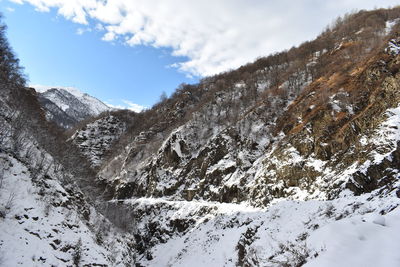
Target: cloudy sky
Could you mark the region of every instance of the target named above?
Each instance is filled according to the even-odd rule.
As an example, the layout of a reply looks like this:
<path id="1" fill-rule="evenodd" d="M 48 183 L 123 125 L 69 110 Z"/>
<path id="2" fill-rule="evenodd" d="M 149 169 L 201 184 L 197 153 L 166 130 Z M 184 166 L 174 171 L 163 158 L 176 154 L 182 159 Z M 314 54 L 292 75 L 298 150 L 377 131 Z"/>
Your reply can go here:
<path id="1" fill-rule="evenodd" d="M 181 82 L 192 83 L 203 77 L 238 67 L 259 57 L 288 48 L 314 38 L 330 23 L 338 16 L 355 10 L 394 6 L 397 1 L 384 0 L 195 0 L 0 0 L 1 10 L 9 27 L 9 39 L 26 70 L 32 84 L 68 86 L 76 87 L 111 104 L 126 106 L 151 106 L 164 90 L 169 95 Z"/>

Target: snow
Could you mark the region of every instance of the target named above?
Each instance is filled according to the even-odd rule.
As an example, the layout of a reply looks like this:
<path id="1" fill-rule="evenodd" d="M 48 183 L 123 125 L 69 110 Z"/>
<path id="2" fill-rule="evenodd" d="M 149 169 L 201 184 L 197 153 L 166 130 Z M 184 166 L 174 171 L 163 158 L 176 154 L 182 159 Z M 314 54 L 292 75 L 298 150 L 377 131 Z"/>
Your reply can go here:
<path id="1" fill-rule="evenodd" d="M 258 262 L 257 266 L 281 266 L 278 262 L 282 261 L 294 265 L 295 258 L 292 251 L 303 253 L 308 266 L 352 266 L 356 267 L 373 266 L 399 266 L 398 252 L 400 245 L 396 236 L 400 236 L 400 208 L 393 208 L 400 205 L 400 199 L 389 195 L 384 198 L 379 197 L 375 192 L 358 197 L 352 196 L 329 201 L 292 201 L 284 200 L 276 203 L 265 209 L 250 209 L 246 207 L 234 208 L 235 204 L 228 204 L 221 208 L 221 204 L 216 203 L 212 204 L 199 202 L 178 202 L 162 201 L 176 208 L 168 208 L 168 212 L 175 210 L 170 218 L 191 218 L 198 221 L 182 235 L 175 235 L 165 242 L 157 244 L 151 251 L 153 259 L 140 261 L 145 266 L 237 266 L 239 260 L 238 245 L 241 240 L 245 240 L 245 257 L 250 257 L 255 255 Z M 206 218 L 196 215 L 203 205 L 215 205 L 216 211 L 207 214 Z M 131 201 L 140 202 L 144 205 L 154 205 L 161 201 L 156 199 L 139 199 Z M 376 223 L 376 217 L 385 218 L 385 226 Z M 247 237 L 250 230 L 254 232 L 254 237 Z M 293 246 L 293 249 L 285 249 L 286 246 Z"/>
<path id="2" fill-rule="evenodd" d="M 386 21 L 385 31 L 384 29 L 385 34 L 389 34 L 391 31 L 394 25 L 395 26 L 399 21 L 399 19 L 393 19 L 395 20 Z"/>
<path id="3" fill-rule="evenodd" d="M 400 256 L 398 252 L 400 249 L 400 243 L 397 241 L 400 236 L 400 207 L 384 216 L 380 216 L 378 222 L 374 219 L 372 222 L 370 217 L 377 216 L 376 214 L 368 214 L 365 216 L 359 215 L 352 218 L 348 218 L 329 224 L 314 232 L 309 239 L 309 244 L 315 247 L 324 247 L 324 252 L 319 256 L 304 266 L 309 267 L 326 266 L 371 267 L 377 266 L 394 267 L 400 266 Z M 380 224 L 385 220 L 389 221 L 387 226 Z"/>
<path id="4" fill-rule="evenodd" d="M 339 107 L 338 102 L 337 100 L 333 100 L 335 101 L 331 102 L 332 108 L 335 112 L 340 112 L 341 110 L 340 105 Z"/>
<path id="5" fill-rule="evenodd" d="M 389 45 L 387 50 L 390 54 L 394 55 L 398 55 L 400 52 L 400 47 L 399 40 L 397 39 L 393 39 L 389 41 Z"/>
<path id="6" fill-rule="evenodd" d="M 312 167 L 317 171 L 319 172 L 323 172 L 325 166 L 327 162 L 325 160 L 325 162 L 321 160 L 314 158 L 312 154 L 309 158 L 309 159 L 306 164 L 307 166 Z"/>
<path id="7" fill-rule="evenodd" d="M 328 201 L 322 191 L 315 190 L 313 194 L 295 187 L 287 189 L 292 191 L 292 200 L 288 198 L 275 198 L 265 209 L 254 208 L 245 203 L 237 204 L 230 204 L 202 201 L 180 201 L 157 198 L 142 198 L 122 201 L 125 205 L 146 208 L 155 216 L 153 220 L 160 222 L 159 229 L 164 229 L 163 242 L 156 241 L 150 250 L 151 257 L 147 260 L 144 256 L 138 260 L 145 266 L 237 266 L 240 259 L 239 252 L 239 243 L 243 241 L 245 253 L 244 260 L 258 263 L 248 266 L 281 266 L 283 262 L 296 262 L 296 252 L 306 259 L 306 266 L 398 266 L 397 251 L 399 247 L 393 237 L 399 235 L 399 219 L 393 215 L 399 212 L 400 199 L 396 197 L 394 192 L 379 193 L 374 192 L 360 196 L 355 196 L 347 190 L 343 190 L 338 199 Z M 262 166 L 267 161 L 282 167 L 286 164 L 303 163 L 321 173 L 322 177 L 330 183 L 348 180 L 360 167 L 357 162 L 342 171 L 331 170 L 327 165 L 328 161 L 317 160 L 313 154 L 306 158 L 302 157 L 294 147 L 290 146 L 284 148 L 285 161 L 280 161 L 269 153 L 255 161 L 249 173 L 253 172 L 257 180 L 274 173 L 266 173 Z M 375 142 L 377 146 L 387 145 L 393 149 L 399 134 L 396 127 L 399 123 L 400 110 L 390 109 L 386 120 L 370 137 L 361 137 L 365 145 Z M 171 230 L 170 225 L 173 220 L 193 221 L 183 233 L 168 234 Z M 237 164 L 227 155 L 206 171 L 211 172 L 218 169 L 223 170 Z M 236 172 L 223 177 L 223 185 L 239 185 L 240 175 Z M 150 218 L 146 216 L 137 223 L 138 231 L 142 233 L 147 231 Z M 251 229 L 256 229 L 253 238 L 245 238 Z M 322 188 L 326 185 L 322 178 L 315 183 Z M 238 158 L 246 158 L 245 151 L 239 151 Z M 254 180 L 248 179 L 247 184 L 251 187 Z M 178 143 L 183 138 L 179 136 L 174 142 Z M 372 157 L 376 156 L 379 160 L 379 155 L 373 153 Z M 229 136 L 225 136 L 223 140 L 229 140 Z M 373 260 L 369 259 L 368 255 L 373 255 Z M 210 190 L 218 192 L 216 187 Z M 274 186 L 279 187 L 278 182 Z"/>
<path id="8" fill-rule="evenodd" d="M 245 88 L 246 84 L 242 81 L 237 83 L 233 86 L 236 88 L 240 88 L 239 89 Z"/>
<path id="9" fill-rule="evenodd" d="M 57 93 L 53 92 L 49 93 L 46 94 L 46 98 L 53 102 L 55 104 L 62 110 L 65 112 L 70 106 L 66 103 L 61 100 L 63 99 L 60 99 Z"/>
<path id="10" fill-rule="evenodd" d="M 371 137 L 362 136 L 360 140 L 360 143 L 365 146 L 369 144 L 372 144 L 377 147 L 380 147 L 381 149 L 372 152 L 371 159 L 364 163 L 362 169 L 366 170 L 370 164 L 378 164 L 384 160 L 384 159 L 389 157 L 391 153 L 397 149 L 397 142 L 400 141 L 400 131 L 398 130 L 400 127 L 400 106 L 390 109 L 386 112 L 387 118 L 379 127 Z"/>
<path id="11" fill-rule="evenodd" d="M 88 108 L 90 115 L 97 115 L 105 111 L 111 110 L 108 106 L 96 98 L 82 92 L 76 88 L 72 87 L 57 87 L 37 86 L 33 85 L 34 88 L 47 98 L 54 103 L 64 111 L 68 110 L 70 107 L 69 103 L 65 102 L 64 98 L 60 97 L 59 94 L 60 93 L 64 95 L 69 94 L 73 96 L 83 105 Z M 53 89 L 58 91 L 49 92 Z"/>
<path id="12" fill-rule="evenodd" d="M 85 226 L 75 219 L 76 214 L 69 219 L 65 218 L 61 213 L 68 213 L 65 209 L 60 207 L 47 211 L 45 200 L 37 199 L 34 193 L 37 189 L 31 184 L 28 170 L 24 166 L 14 159 L 8 157 L 10 169 L 6 169 L 4 189 L 2 187 L 1 202 L 5 203 L 8 194 L 14 194 L 14 198 L 12 207 L 4 220 L 0 222 L 3 230 L 0 233 L 0 239 L 3 255 L 3 264 L 6 266 L 15 266 L 15 264 L 25 266 L 29 266 L 37 262 L 47 266 L 58 265 L 61 259 L 68 261 L 72 259 L 68 253 L 64 253 L 60 251 L 55 251 L 50 245 L 51 240 L 62 240 L 62 243 L 72 244 L 82 238 L 83 244 L 87 244 L 89 237 L 84 233 L 88 231 Z M 68 228 L 60 228 L 64 223 L 77 224 L 78 231 L 69 230 Z M 101 254 L 105 251 L 100 251 L 94 247 L 90 252 L 93 257 L 98 258 L 102 258 Z M 102 264 L 107 262 L 99 261 Z"/>
<path id="13" fill-rule="evenodd" d="M 185 213 L 189 213 L 202 207 L 214 208 L 214 211 L 218 214 L 227 214 L 227 215 L 240 212 L 245 213 L 258 211 L 262 210 L 260 208 L 256 208 L 248 204 L 244 203 L 239 204 L 225 203 L 206 201 L 197 200 L 189 201 L 174 201 L 168 200 L 161 198 L 143 198 L 124 200 L 123 203 L 130 205 L 134 204 L 147 205 L 167 204 L 168 205 L 178 209 L 178 213 L 184 212 Z M 115 203 L 115 200 L 110 201 Z M 116 201 L 120 203 L 120 200 Z"/>
<path id="14" fill-rule="evenodd" d="M 268 82 L 266 81 L 264 82 L 262 82 L 258 83 L 257 90 L 258 92 L 262 92 L 269 88 L 270 87 L 269 80 Z"/>
<path id="15" fill-rule="evenodd" d="M 182 151 L 181 153 L 181 148 L 179 142 L 174 142 L 173 145 L 173 149 L 176 153 L 178 156 L 178 157 L 182 158 L 183 156 Z"/>
<path id="16" fill-rule="evenodd" d="M 75 247 L 81 239 L 82 245 L 82 253 L 81 264 L 99 264 L 110 265 L 110 248 L 97 244 L 92 224 L 82 219 L 80 214 L 69 203 L 71 202 L 69 194 L 64 189 L 57 180 L 48 179 L 44 182 L 47 187 L 40 188 L 32 182 L 31 173 L 25 165 L 9 155 L 0 152 L 0 157 L 4 170 L 4 179 L 0 191 L 0 211 L 5 211 L 5 217 L 0 219 L 0 266 L 61 266 L 72 265 Z M 114 244 L 117 259 L 120 250 L 125 250 L 122 246 L 118 247 Z M 92 215 L 98 219 L 102 217 L 92 209 Z M 4 206 L 10 201 L 9 210 Z M 119 235 L 115 234 L 114 238 Z"/>
<path id="17" fill-rule="evenodd" d="M 104 157 L 104 154 L 111 149 L 114 143 L 126 130 L 126 124 L 113 115 L 108 115 L 86 125 L 83 129 L 77 130 L 74 134 L 69 140 L 71 140 L 78 146 L 82 153 L 84 155 L 88 158 L 92 165 L 93 166 L 100 166 Z"/>
<path id="18" fill-rule="evenodd" d="M 73 201 L 70 191 L 53 171 L 50 179 L 42 179 L 43 186 L 33 183 L 31 170 L 37 167 L 37 162 L 24 163 L 7 154 L 0 154 L 0 160 L 6 177 L 0 191 L 0 209 L 8 213 L 0 220 L 0 265 L 10 266 L 55 265 L 72 265 L 72 250 L 61 248 L 74 247 L 81 239 L 84 249 L 82 265 L 101 264 L 120 267 L 123 259 L 134 258 L 127 251 L 135 251 L 136 246 L 145 245 L 146 252 L 138 255 L 138 265 L 149 266 L 279 266 L 287 264 L 297 267 L 302 259 L 308 266 L 400 266 L 399 248 L 400 218 L 399 181 L 371 193 L 355 196 L 348 190 L 343 190 L 343 185 L 352 180 L 352 174 L 359 171 L 366 173 L 371 165 L 390 160 L 400 138 L 400 107 L 388 111 L 386 121 L 373 132 L 361 137 L 358 145 L 365 146 L 368 160 L 361 162 L 353 161 L 343 168 L 333 169 L 329 161 L 318 160 L 315 154 L 302 154 L 281 134 L 274 139 L 271 132 L 276 117 L 284 111 L 286 104 L 279 105 L 282 99 L 273 99 L 270 112 L 261 104 L 253 110 L 240 106 L 240 98 L 246 90 L 246 82 L 237 82 L 226 92 L 218 93 L 215 98 L 216 104 L 208 104 L 192 115 L 194 119 L 174 131 L 161 143 L 167 132 L 162 132 L 154 143 L 145 143 L 150 131 L 141 133 L 137 139 L 142 146 L 127 145 L 126 151 L 139 148 L 140 157 L 147 159 L 129 162 L 129 154 L 116 157 L 115 161 L 123 167 L 115 176 L 106 175 L 112 185 L 120 185 L 122 181 L 143 180 L 144 190 L 149 190 L 141 195 L 161 195 L 167 190 L 170 195 L 158 198 L 147 197 L 125 200 L 115 200 L 108 203 L 128 207 L 125 215 L 135 218 L 128 221 L 128 226 L 139 238 L 134 242 L 128 238 L 129 234 L 120 235 L 113 227 L 105 244 L 96 243 L 96 221 L 105 220 L 91 205 L 89 219 L 82 218 L 82 213 Z M 112 148 L 113 142 L 126 130 L 124 125 L 112 122 L 112 115 L 86 125 L 86 129 L 78 131 L 72 138 L 90 160 L 93 166 L 100 166 L 105 152 Z M 217 195 L 227 188 L 248 193 L 246 200 L 238 204 L 200 200 L 184 201 L 181 195 L 184 190 L 198 191 L 199 185 L 209 187 L 205 192 Z M 72 95 L 96 115 L 104 108 L 103 103 L 73 88 L 58 88 L 57 93 Z M 309 167 L 317 179 L 297 186 L 286 186 L 286 180 L 298 174 L 289 172 L 294 165 L 301 172 Z M 227 128 L 224 123 L 215 123 L 216 119 L 227 117 L 229 112 L 221 107 L 229 103 L 228 98 L 239 102 L 238 115 L 234 123 Z M 354 114 L 353 107 L 335 98 L 338 94 L 330 99 L 333 114 L 343 111 Z M 47 97 L 66 112 L 74 106 L 64 101 L 54 92 Z M 165 162 L 165 153 L 174 151 L 179 158 L 178 168 Z M 391 39 L 388 51 L 396 56 L 400 51 L 399 40 Z M 262 78 L 256 82 L 258 91 L 269 89 L 270 81 Z M 154 158 L 146 150 L 146 145 L 162 144 Z M 341 192 L 337 199 L 327 200 L 327 194 L 338 187 Z M 196 156 L 201 166 L 201 175 L 183 167 L 196 167 Z M 274 197 L 264 202 L 271 194 L 267 187 L 287 197 Z M 311 81 L 301 72 L 302 86 Z M 211 154 L 216 149 L 225 153 L 214 158 Z M 120 265 L 109 259 L 119 254 Z M 277 179 L 279 170 L 285 175 L 284 179 Z M 316 142 L 307 135 L 303 142 Z M 387 32 L 395 24 L 387 21 Z M 215 174 L 217 182 L 206 180 Z M 290 83 L 284 82 L 279 87 L 288 88 Z M 321 55 L 318 51 L 309 66 Z M 116 243 L 109 242 L 113 238 L 124 241 Z M 248 202 L 264 207 L 258 208 L 251 206 Z M 192 160 L 193 165 L 182 165 Z M 128 250 L 125 241 L 132 245 Z M 231 202 L 241 201 L 232 197 Z M 149 172 L 155 177 L 146 176 Z"/>
<path id="19" fill-rule="evenodd" d="M 291 146 L 285 151 L 287 151 L 287 155 L 289 159 L 290 163 L 295 164 L 299 163 L 305 160 L 303 158 L 296 149 L 292 146 Z"/>
<path id="20" fill-rule="evenodd" d="M 80 90 L 74 87 L 52 86 L 34 85 L 29 85 L 32 87 L 37 91 L 41 93 L 47 92 L 48 91 L 52 89 L 60 89 L 64 90 L 77 97 L 78 98 L 80 98 L 87 94 L 81 92 Z"/>
<path id="21" fill-rule="evenodd" d="M 98 115 L 99 114 L 110 109 L 107 105 L 96 98 L 91 96 L 86 93 L 81 92 L 80 90 L 74 87 L 57 87 L 57 89 L 60 89 L 64 90 L 73 95 L 80 101 L 91 109 L 92 114 Z"/>
<path id="22" fill-rule="evenodd" d="M 372 222 L 379 225 L 384 226 L 386 226 L 386 221 L 385 217 L 379 214 L 376 214 L 378 215 L 374 215 L 376 216 L 374 217 Z"/>
<path id="23" fill-rule="evenodd" d="M 236 166 L 236 162 L 230 159 L 221 159 L 218 163 L 214 165 L 206 171 L 208 172 L 206 173 L 211 173 L 215 171 L 216 170 L 224 170 L 229 168 L 232 167 Z"/>

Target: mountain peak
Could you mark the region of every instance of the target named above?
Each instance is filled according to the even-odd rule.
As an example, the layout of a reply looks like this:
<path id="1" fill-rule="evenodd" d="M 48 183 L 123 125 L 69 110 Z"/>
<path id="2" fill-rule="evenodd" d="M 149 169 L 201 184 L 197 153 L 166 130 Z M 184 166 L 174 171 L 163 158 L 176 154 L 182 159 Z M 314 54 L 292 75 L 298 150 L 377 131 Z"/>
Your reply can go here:
<path id="1" fill-rule="evenodd" d="M 106 104 L 94 97 L 82 92 L 78 89 L 73 87 L 55 87 L 35 85 L 32 87 L 38 92 L 39 100 L 46 112 L 46 118 L 53 121 L 60 126 L 64 128 L 69 128 L 73 126 L 77 123 L 87 118 L 97 116 L 103 112 L 111 110 Z"/>

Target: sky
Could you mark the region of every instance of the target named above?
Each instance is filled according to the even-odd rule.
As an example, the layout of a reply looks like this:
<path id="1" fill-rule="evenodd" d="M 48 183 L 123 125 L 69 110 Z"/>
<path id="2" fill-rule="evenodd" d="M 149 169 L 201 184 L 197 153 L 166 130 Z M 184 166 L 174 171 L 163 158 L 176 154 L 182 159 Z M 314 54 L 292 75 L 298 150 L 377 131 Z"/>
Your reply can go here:
<path id="1" fill-rule="evenodd" d="M 233 69 L 252 61 L 259 57 L 284 50 L 314 38 L 338 16 L 356 10 L 395 6 L 399 2 L 390 0 L 189 0 L 0 0 L 0 11 L 4 16 L 3 20 L 8 26 L 8 36 L 10 43 L 25 69 L 31 86 L 74 87 L 114 106 L 125 107 L 137 111 L 151 106 L 158 101 L 163 91 L 169 95 L 182 83 L 195 83 L 204 77 Z"/>

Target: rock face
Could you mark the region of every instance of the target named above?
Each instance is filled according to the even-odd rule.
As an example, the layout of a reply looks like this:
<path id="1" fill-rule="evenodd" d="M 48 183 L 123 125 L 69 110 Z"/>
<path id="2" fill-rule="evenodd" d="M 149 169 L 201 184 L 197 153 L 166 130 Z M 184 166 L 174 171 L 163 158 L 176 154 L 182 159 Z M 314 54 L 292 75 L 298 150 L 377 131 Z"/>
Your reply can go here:
<path id="1" fill-rule="evenodd" d="M 163 112 L 168 114 L 172 125 L 181 122 L 176 127 L 143 130 L 132 136 L 133 142 L 128 143 L 125 150 L 114 159 L 105 164 L 99 174 L 100 180 L 108 180 L 116 198 L 121 199 L 135 197 L 160 197 L 170 200 L 200 200 L 232 203 L 249 202 L 258 206 L 265 206 L 275 199 L 283 197 L 297 199 L 320 198 L 329 199 L 337 197 L 345 188 L 358 195 L 395 182 L 396 170 L 390 173 L 389 168 L 396 169 L 398 137 L 393 129 L 397 128 L 399 102 L 398 46 L 399 38 L 395 30 L 390 36 L 382 34 L 388 30 L 384 28 L 376 31 L 368 38 L 381 38 L 379 45 L 363 39 L 366 45 L 356 49 L 375 51 L 356 59 L 349 57 L 361 39 L 354 28 L 354 33 L 342 38 L 337 46 L 328 50 L 324 43 L 317 49 L 313 50 L 304 65 L 300 65 L 298 59 L 289 60 L 283 56 L 272 63 L 268 61 L 267 67 L 253 67 L 238 73 L 218 76 L 202 82 L 195 88 L 180 91 L 182 96 L 190 96 L 193 101 L 188 101 L 183 110 L 175 99 L 154 108 L 152 112 Z M 185 120 L 174 119 L 180 112 L 185 113 Z M 281 75 L 277 83 L 275 68 L 279 68 Z M 315 74 L 314 66 L 319 66 L 319 74 Z M 313 45 L 317 46 L 321 40 L 317 39 Z M 383 181 L 381 173 L 385 173 Z"/>
<path id="2" fill-rule="evenodd" d="M 85 119 L 96 116 L 103 112 L 111 110 L 108 106 L 99 100 L 86 94 L 82 93 L 75 89 L 71 88 L 50 88 L 45 91 L 39 93 L 38 96 L 39 101 L 46 112 L 46 117 L 49 121 L 53 121 L 58 125 L 64 128 L 71 128 L 79 122 Z"/>
<path id="3" fill-rule="evenodd" d="M 96 167 L 100 166 L 107 152 L 112 148 L 112 144 L 125 132 L 126 128 L 126 124 L 115 116 L 111 115 L 106 115 L 101 118 L 96 120 L 92 123 L 88 123 L 82 128 L 73 134 L 71 138 L 74 144 L 78 146 L 82 154 L 86 156 L 90 161 L 92 166 Z"/>

